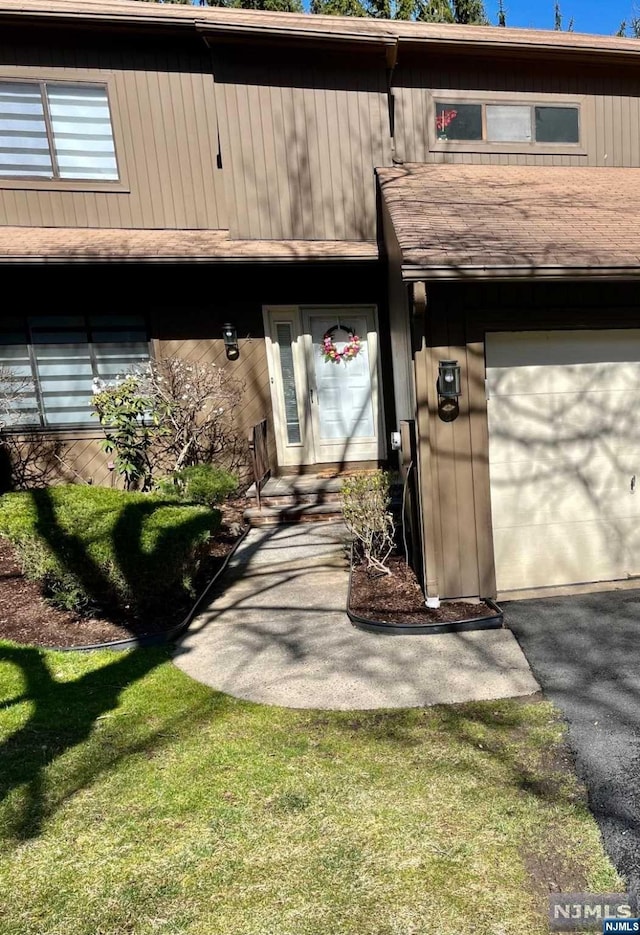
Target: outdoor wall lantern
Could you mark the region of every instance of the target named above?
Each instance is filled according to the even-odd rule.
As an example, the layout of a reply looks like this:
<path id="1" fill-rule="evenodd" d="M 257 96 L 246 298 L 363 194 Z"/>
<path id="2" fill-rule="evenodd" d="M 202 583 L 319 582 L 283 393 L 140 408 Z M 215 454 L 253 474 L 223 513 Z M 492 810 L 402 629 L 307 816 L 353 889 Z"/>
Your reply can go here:
<path id="1" fill-rule="evenodd" d="M 460 367 L 456 360 L 440 360 L 438 366 L 437 390 L 438 394 L 438 413 L 442 421 L 452 421 L 459 415 L 459 408 L 458 399 L 461 394 L 461 378 Z"/>
<path id="2" fill-rule="evenodd" d="M 239 351 L 237 331 L 233 324 L 229 323 L 225 323 L 222 328 L 222 332 L 226 355 L 228 360 L 236 360 L 239 356 Z"/>

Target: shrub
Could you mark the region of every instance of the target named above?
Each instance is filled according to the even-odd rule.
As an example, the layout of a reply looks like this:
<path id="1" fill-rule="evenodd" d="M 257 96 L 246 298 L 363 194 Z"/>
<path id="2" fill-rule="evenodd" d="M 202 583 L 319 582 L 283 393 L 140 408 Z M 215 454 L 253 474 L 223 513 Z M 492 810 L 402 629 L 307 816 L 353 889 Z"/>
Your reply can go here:
<path id="1" fill-rule="evenodd" d="M 141 486 L 144 491 L 150 489 L 152 480 L 152 468 L 151 450 L 162 430 L 154 406 L 154 400 L 145 394 L 140 378 L 132 374 L 110 386 L 94 380 L 95 391 L 91 404 L 105 433 L 105 440 L 100 443 L 106 453 L 115 453 L 114 463 L 118 473 L 124 476 L 127 489 Z"/>
<path id="2" fill-rule="evenodd" d="M 342 487 L 342 510 L 345 523 L 355 539 L 356 547 L 362 555 L 368 568 L 390 573 L 386 563 L 393 548 L 395 528 L 393 517 L 389 510 L 390 502 L 389 490 L 390 486 L 389 475 L 382 470 L 360 473 L 346 479 Z"/>
<path id="3" fill-rule="evenodd" d="M 80 611 L 98 608 L 118 613 L 130 609 L 144 617 L 193 596 L 195 579 L 210 536 L 220 525 L 220 512 L 200 506 L 184 505 L 160 496 L 110 489 L 71 485 L 24 492 L 5 494 L 0 500 L 0 530 L 15 546 L 27 576 L 42 583 L 48 597 L 59 606 Z"/>
<path id="4" fill-rule="evenodd" d="M 190 466 L 175 472 L 159 485 L 162 492 L 170 495 L 177 494 L 183 501 L 209 506 L 220 503 L 238 489 L 238 479 L 231 473 L 222 468 L 206 464 Z"/>
<path id="5" fill-rule="evenodd" d="M 191 361 L 178 357 L 163 357 L 150 361 L 142 377 L 146 395 L 153 400 L 154 411 L 163 430 L 155 449 L 158 461 L 171 473 L 187 466 L 214 463 L 222 464 L 231 469 L 237 468 L 247 458 L 247 444 L 237 425 L 236 416 L 242 401 L 244 385 L 226 369 L 210 363 Z"/>

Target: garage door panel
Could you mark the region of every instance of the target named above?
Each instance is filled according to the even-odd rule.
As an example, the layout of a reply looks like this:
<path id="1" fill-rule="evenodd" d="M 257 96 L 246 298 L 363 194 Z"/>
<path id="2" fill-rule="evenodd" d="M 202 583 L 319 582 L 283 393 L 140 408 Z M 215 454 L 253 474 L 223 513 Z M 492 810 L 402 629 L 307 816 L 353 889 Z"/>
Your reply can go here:
<path id="1" fill-rule="evenodd" d="M 605 581 L 640 575 L 640 530 L 636 519 L 613 523 L 591 522 L 568 524 L 564 523 L 496 530 L 494 538 L 496 565 L 500 570 L 499 589 L 503 591 L 597 581 Z M 527 549 L 522 548 L 523 537 L 527 543 Z M 548 561 L 551 554 L 554 561 Z"/>
<path id="2" fill-rule="evenodd" d="M 604 517 L 636 518 L 640 527 L 640 491 L 636 493 L 631 482 L 632 474 L 622 471 L 619 463 L 607 458 L 596 458 L 578 463 L 557 460 L 533 461 L 516 463 L 493 464 L 491 470 L 492 491 L 495 491 L 493 516 L 494 528 L 552 523 L 569 523 L 577 519 L 598 521 Z"/>
<path id="3" fill-rule="evenodd" d="M 597 331 L 584 330 L 543 332 L 531 331 L 492 333 L 487 334 L 487 367 L 510 369 L 538 365 L 545 369 L 557 366 L 584 365 L 594 364 L 599 366 L 607 362 L 623 363 L 640 361 L 640 329 L 605 329 Z"/>
<path id="4" fill-rule="evenodd" d="M 488 404 L 489 427 L 492 447 L 491 454 L 492 463 L 517 460 L 556 458 L 559 446 L 571 461 L 592 457 L 599 451 L 618 451 L 621 447 L 640 446 L 640 392 L 634 394 L 612 393 L 569 394 L 555 395 L 545 393 L 516 397 L 490 397 Z"/>
<path id="5" fill-rule="evenodd" d="M 634 493 L 636 475 L 640 480 L 640 329 L 617 331 L 487 334 L 487 366 L 491 493 L 498 589 L 503 590 L 622 578 L 640 573 L 640 492 Z"/>
<path id="6" fill-rule="evenodd" d="M 614 368 L 610 362 L 578 365 L 572 364 L 552 366 L 522 365 L 512 369 L 500 368 L 493 368 L 487 383 L 492 396 L 536 395 L 540 393 L 556 394 L 594 392 L 626 392 L 638 393 L 640 389 L 640 362 L 617 363 Z"/>

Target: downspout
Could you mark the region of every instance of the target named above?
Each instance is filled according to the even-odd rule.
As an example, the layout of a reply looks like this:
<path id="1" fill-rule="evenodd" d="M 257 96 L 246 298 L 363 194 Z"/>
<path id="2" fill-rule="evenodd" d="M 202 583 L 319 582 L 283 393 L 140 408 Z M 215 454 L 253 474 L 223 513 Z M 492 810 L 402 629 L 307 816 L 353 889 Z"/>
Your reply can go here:
<path id="1" fill-rule="evenodd" d="M 435 528 L 438 505 L 436 501 L 432 452 L 430 400 L 430 383 L 433 377 L 431 372 L 429 352 L 426 345 L 425 328 L 427 305 L 426 283 L 422 281 L 413 283 L 412 319 L 417 348 L 414 357 L 416 396 L 416 410 L 418 473 L 420 497 L 420 514 L 421 536 L 423 551 L 423 575 L 426 606 L 435 608 L 439 606 L 439 581 L 435 542 Z"/>
<path id="2" fill-rule="evenodd" d="M 195 27 L 196 32 L 202 39 L 207 49 L 209 56 L 213 85 L 214 99 L 216 103 L 216 139 L 217 143 L 216 166 L 220 171 L 223 167 L 222 160 L 222 154 L 219 123 L 217 97 L 213 49 L 204 31 L 196 22 Z"/>
<path id="3" fill-rule="evenodd" d="M 399 42 L 397 37 L 393 43 L 386 46 L 387 86 L 387 92 L 388 110 L 392 163 L 402 165 L 404 161 L 396 156 L 395 141 L 395 98 L 393 90 L 393 84 L 394 74 L 398 60 L 398 56 Z"/>

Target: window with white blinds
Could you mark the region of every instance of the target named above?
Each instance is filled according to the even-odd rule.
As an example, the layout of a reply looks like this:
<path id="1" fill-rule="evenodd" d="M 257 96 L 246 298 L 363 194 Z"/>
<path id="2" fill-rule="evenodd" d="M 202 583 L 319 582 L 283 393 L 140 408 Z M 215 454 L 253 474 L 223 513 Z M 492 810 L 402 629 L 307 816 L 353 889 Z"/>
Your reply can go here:
<path id="1" fill-rule="evenodd" d="M 64 316 L 38 315 L 26 317 L 9 316 L 0 323 L 0 380 L 14 381 L 21 391 L 8 421 L 9 428 L 30 425 L 66 427 L 85 424 L 96 424 L 91 414 L 92 383 L 95 377 L 110 381 L 150 359 L 146 323 L 142 315 L 69 314 Z"/>
<path id="2" fill-rule="evenodd" d="M 108 96 L 106 86 L 62 84 L 46 82 L 24 82 L 0 81 L 0 177 L 118 181 L 119 177 Z"/>

